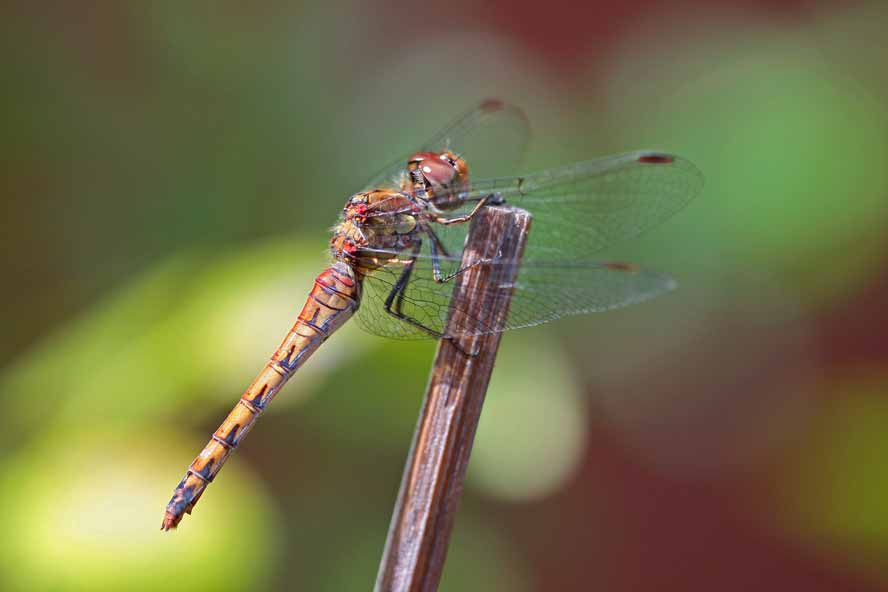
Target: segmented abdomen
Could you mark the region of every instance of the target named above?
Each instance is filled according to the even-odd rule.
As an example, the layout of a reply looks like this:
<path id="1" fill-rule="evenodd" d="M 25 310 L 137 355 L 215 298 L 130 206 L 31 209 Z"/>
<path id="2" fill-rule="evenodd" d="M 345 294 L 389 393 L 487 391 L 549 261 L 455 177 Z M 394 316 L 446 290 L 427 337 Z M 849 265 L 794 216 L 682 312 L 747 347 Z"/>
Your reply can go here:
<path id="1" fill-rule="evenodd" d="M 214 434 L 209 442 L 190 466 L 166 508 L 162 530 L 174 529 L 185 513 L 190 513 L 207 486 L 253 426 L 256 420 L 289 378 L 320 345 L 355 312 L 359 304 L 360 294 L 360 281 L 350 267 L 342 262 L 337 262 L 319 275 L 298 319 L 274 354 Z"/>

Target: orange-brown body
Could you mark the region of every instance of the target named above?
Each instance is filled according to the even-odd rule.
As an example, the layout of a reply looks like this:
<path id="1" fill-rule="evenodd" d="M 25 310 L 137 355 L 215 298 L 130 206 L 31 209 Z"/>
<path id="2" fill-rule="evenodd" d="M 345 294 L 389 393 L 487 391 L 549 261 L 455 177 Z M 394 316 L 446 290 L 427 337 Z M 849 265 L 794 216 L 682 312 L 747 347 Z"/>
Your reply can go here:
<path id="1" fill-rule="evenodd" d="M 341 221 L 334 228 L 330 246 L 333 256 L 354 266 L 358 274 L 362 275 L 387 264 L 399 252 L 409 249 L 415 242 L 422 214 L 422 207 L 407 194 L 393 190 L 379 189 L 356 194 L 346 203 Z"/>
<path id="2" fill-rule="evenodd" d="M 526 122 L 520 111 L 497 100 L 486 101 L 435 136 L 426 146 L 449 147 L 438 151 L 423 149 L 406 158 L 405 166 L 388 169 L 375 178 L 391 186 L 357 193 L 347 201 L 329 244 L 334 263 L 318 277 L 295 325 L 185 474 L 166 508 L 162 529 L 172 529 L 191 510 L 232 452 L 238 447 L 259 416 L 290 377 L 329 336 L 358 310 L 365 275 L 379 274 L 368 279 L 373 288 L 373 305 L 366 306 L 365 328 L 383 335 L 400 336 L 401 331 L 392 329 L 385 314 L 413 326 L 410 335 L 420 332 L 435 338 L 489 334 L 490 326 L 476 319 L 452 331 L 443 319 L 466 302 L 452 303 L 453 278 L 477 265 L 491 263 L 500 257 L 477 258 L 463 265 L 458 231 L 438 235 L 445 227 L 468 223 L 483 207 L 506 203 L 563 216 L 564 226 L 551 228 L 529 244 L 531 258 L 555 263 L 555 267 L 524 268 L 523 308 L 517 311 L 513 299 L 511 328 L 534 325 L 567 314 L 604 310 L 643 300 L 672 287 L 671 282 L 656 274 L 646 274 L 628 264 L 587 265 L 574 259 L 589 249 L 601 249 L 615 239 L 630 237 L 679 209 L 702 187 L 702 177 L 692 164 L 667 154 L 645 151 L 560 167 L 528 176 L 498 178 L 470 183 L 469 166 L 450 146 L 471 150 L 467 134 L 485 122 L 506 124 L 526 136 Z M 556 298 L 546 299 L 532 287 L 536 278 L 551 284 Z M 579 275 L 590 279 L 589 288 L 575 289 Z M 519 290 L 511 281 L 496 289 Z M 664 197 L 647 200 L 656 188 Z M 558 308 L 570 298 L 569 310 Z"/>
<path id="3" fill-rule="evenodd" d="M 418 154 L 411 158 L 407 173 L 402 178 L 401 189 L 377 189 L 356 194 L 346 203 L 339 223 L 334 227 L 330 247 L 335 263 L 319 275 L 298 319 L 282 343 L 192 464 L 179 484 L 166 508 L 162 529 L 175 528 L 185 514 L 190 513 L 208 485 L 253 426 L 256 420 L 289 378 L 320 345 L 358 309 L 363 276 L 383 266 L 404 263 L 397 255 L 419 245 L 420 232 L 429 219 L 436 220 L 428 209 L 441 210 L 454 208 L 459 191 L 468 186 L 468 169 L 463 160 L 449 152 Z"/>
<path id="4" fill-rule="evenodd" d="M 192 463 L 166 508 L 162 529 L 167 530 L 175 527 L 186 513 L 190 513 L 207 486 L 253 426 L 256 420 L 289 378 L 322 343 L 358 309 L 361 285 L 360 276 L 345 262 L 338 261 L 317 277 L 312 290 L 296 322 L 270 360 L 245 392 L 203 450 Z"/>

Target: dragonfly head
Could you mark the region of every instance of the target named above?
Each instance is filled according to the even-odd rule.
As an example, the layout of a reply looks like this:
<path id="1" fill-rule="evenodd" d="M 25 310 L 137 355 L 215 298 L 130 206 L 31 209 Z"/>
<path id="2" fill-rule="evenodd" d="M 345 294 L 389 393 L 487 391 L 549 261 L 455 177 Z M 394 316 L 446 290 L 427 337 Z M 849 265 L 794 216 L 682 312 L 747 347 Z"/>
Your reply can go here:
<path id="1" fill-rule="evenodd" d="M 416 153 L 408 159 L 407 169 L 413 181 L 415 192 L 423 191 L 428 199 L 437 205 L 436 201 L 446 201 L 457 198 L 453 194 L 461 190 L 468 185 L 469 175 L 468 166 L 464 159 L 449 150 L 441 152 L 426 152 Z"/>

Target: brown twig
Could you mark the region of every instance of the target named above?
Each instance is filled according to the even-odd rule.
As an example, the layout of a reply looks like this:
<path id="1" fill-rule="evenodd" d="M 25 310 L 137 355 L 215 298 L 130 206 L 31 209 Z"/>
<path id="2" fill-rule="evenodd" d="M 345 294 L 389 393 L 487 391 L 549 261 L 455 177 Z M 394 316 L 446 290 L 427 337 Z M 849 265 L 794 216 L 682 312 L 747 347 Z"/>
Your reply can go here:
<path id="1" fill-rule="evenodd" d="M 446 556 L 449 539 L 484 398 L 493 368 L 501 334 L 496 332 L 486 335 L 467 336 L 454 340 L 442 340 L 439 344 L 424 402 L 405 469 L 376 583 L 376 592 L 431 592 L 437 590 Z M 482 259 L 520 260 L 530 227 L 531 217 L 526 211 L 509 207 L 485 207 L 473 218 L 463 257 L 463 265 Z M 517 265 L 475 265 L 457 277 L 453 298 L 468 304 L 464 310 L 480 316 L 493 328 L 501 327 L 507 317 L 511 289 L 494 290 L 493 286 L 511 286 L 519 272 Z M 465 321 L 460 310 L 452 309 L 447 327 L 459 327 Z"/>

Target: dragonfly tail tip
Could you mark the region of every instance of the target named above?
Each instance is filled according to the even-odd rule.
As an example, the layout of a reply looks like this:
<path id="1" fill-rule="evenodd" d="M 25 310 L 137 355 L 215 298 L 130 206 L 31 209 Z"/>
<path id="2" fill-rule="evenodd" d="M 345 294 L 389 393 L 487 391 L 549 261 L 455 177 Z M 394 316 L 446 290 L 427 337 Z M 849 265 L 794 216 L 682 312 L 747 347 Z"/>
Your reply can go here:
<path id="1" fill-rule="evenodd" d="M 168 511 L 165 513 L 163 521 L 161 526 L 161 530 L 166 531 L 172 530 L 176 528 L 178 524 L 181 519 L 181 516 L 176 516 Z"/>

